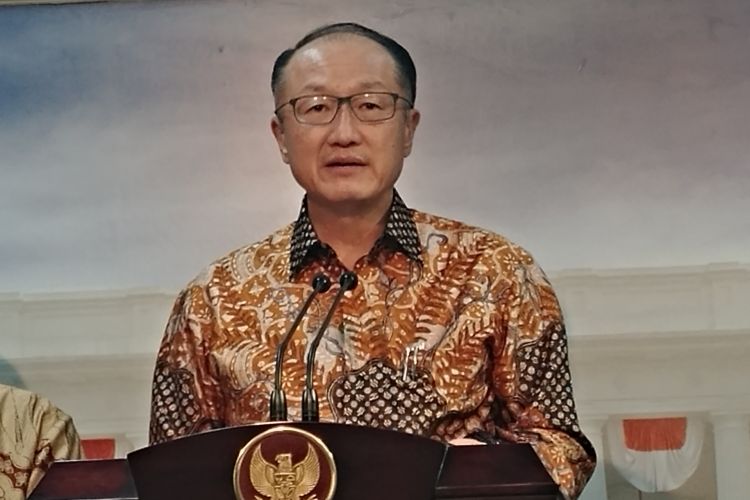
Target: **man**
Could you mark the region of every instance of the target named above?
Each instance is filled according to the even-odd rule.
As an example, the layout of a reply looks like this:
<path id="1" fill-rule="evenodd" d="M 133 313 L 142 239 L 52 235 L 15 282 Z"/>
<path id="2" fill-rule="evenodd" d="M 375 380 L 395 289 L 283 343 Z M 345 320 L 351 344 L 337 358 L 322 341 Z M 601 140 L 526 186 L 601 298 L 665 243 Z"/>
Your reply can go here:
<path id="1" fill-rule="evenodd" d="M 154 443 L 213 428 L 267 420 L 276 348 L 310 290 L 311 279 L 321 271 L 335 282 L 345 269 L 356 273 L 360 284 L 344 294 L 315 360 L 315 385 L 321 393 L 321 419 L 405 431 L 449 442 L 470 440 L 530 442 L 566 497 L 578 495 L 594 467 L 594 452 L 578 427 L 570 385 L 565 336 L 559 305 L 544 274 L 525 251 L 500 236 L 465 224 L 408 209 L 394 189 L 421 117 L 414 107 L 416 74 L 409 52 L 391 39 L 359 25 L 344 23 L 317 29 L 278 57 L 271 79 L 276 111 L 270 125 L 283 160 L 306 193 L 298 219 L 260 242 L 238 250 L 211 265 L 178 296 L 156 363 L 150 439 Z M 334 293 L 319 294 L 291 340 L 283 368 L 290 420 L 298 420 L 307 346 L 329 308 Z"/>
<path id="2" fill-rule="evenodd" d="M 61 411 L 46 399 L 27 391 L 0 384 L 0 500 L 23 500 L 32 492 L 54 460 L 81 458 L 80 440 L 70 417 Z"/>

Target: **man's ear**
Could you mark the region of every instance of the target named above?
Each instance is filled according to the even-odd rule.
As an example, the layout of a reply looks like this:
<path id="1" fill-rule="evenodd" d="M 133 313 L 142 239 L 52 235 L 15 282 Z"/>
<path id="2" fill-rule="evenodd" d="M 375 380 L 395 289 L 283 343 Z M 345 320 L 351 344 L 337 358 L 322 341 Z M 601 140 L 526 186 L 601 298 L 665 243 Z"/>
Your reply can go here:
<path id="1" fill-rule="evenodd" d="M 279 118 L 274 115 L 271 121 L 271 129 L 274 136 L 277 142 L 282 159 L 283 163 L 289 164 L 288 151 L 286 144 L 286 140 L 284 131 L 283 124 Z"/>
<path id="2" fill-rule="evenodd" d="M 408 157 L 411 153 L 414 135 L 417 127 L 420 121 L 421 115 L 419 111 L 414 108 L 407 110 L 406 119 L 406 123 L 404 129 L 404 147 L 403 156 L 404 158 Z"/>

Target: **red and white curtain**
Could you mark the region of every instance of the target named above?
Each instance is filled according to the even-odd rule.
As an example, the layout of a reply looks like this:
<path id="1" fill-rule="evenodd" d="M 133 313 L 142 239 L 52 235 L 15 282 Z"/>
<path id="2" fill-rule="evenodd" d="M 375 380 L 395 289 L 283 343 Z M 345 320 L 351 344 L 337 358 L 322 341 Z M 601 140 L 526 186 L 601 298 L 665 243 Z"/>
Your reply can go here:
<path id="1" fill-rule="evenodd" d="M 679 488 L 689 479 L 698 467 L 704 440 L 704 425 L 702 419 L 691 417 L 640 419 L 611 419 L 607 425 L 607 441 L 613 465 L 623 477 L 638 489 L 644 492 L 665 492 Z"/>

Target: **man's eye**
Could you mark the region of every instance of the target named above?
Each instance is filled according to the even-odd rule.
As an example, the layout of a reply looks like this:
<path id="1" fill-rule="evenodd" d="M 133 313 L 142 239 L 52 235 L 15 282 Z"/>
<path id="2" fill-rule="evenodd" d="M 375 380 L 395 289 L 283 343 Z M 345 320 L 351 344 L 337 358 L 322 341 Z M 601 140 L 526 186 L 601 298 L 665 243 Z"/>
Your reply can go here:
<path id="1" fill-rule="evenodd" d="M 321 113 L 325 112 L 329 110 L 329 106 L 325 104 L 319 103 L 320 104 L 316 104 L 308 106 L 304 109 L 304 113 L 307 114 L 312 114 Z"/>
<path id="2" fill-rule="evenodd" d="M 383 107 L 377 102 L 371 102 L 367 101 L 369 102 L 364 102 L 360 103 L 359 108 L 366 111 L 380 110 Z"/>

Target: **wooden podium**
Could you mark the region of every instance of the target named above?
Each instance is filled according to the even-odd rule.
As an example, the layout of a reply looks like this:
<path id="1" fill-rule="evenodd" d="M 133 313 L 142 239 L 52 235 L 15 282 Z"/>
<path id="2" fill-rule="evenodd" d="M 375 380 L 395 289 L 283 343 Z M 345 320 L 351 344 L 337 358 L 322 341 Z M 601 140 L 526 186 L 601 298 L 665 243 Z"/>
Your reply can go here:
<path id="1" fill-rule="evenodd" d="M 563 497 L 529 445 L 507 444 L 480 446 L 448 446 L 433 440 L 393 431 L 330 423 L 283 423 L 288 426 L 306 431 L 320 439 L 332 453 L 337 471 L 336 500 L 427 500 L 431 499 L 478 500 L 504 499 L 531 500 L 557 500 Z M 279 423 L 265 423 L 216 430 L 133 451 L 126 459 L 55 462 L 28 500 L 235 500 L 233 473 L 235 462 L 241 449 L 253 438 L 279 425 Z"/>

